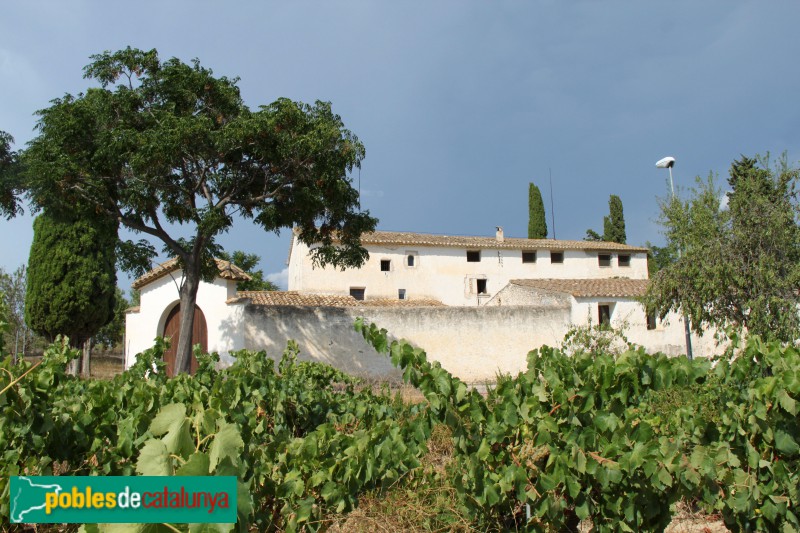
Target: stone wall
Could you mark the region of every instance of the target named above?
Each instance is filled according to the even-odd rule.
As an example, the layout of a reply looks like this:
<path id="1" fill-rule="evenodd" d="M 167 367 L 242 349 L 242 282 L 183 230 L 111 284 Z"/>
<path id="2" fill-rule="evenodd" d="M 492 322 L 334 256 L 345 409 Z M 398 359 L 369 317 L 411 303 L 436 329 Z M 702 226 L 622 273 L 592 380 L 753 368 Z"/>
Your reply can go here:
<path id="1" fill-rule="evenodd" d="M 525 369 L 527 352 L 545 344 L 558 345 L 569 326 L 570 310 L 566 305 L 438 308 L 434 307 L 406 308 L 335 308 L 277 307 L 248 305 L 245 310 L 245 344 L 249 349 L 266 350 L 269 356 L 278 360 L 289 338 L 297 341 L 301 350 L 300 359 L 325 362 L 352 374 L 383 379 L 399 379 L 399 373 L 391 364 L 387 356 L 377 354 L 352 327 L 355 319 L 360 316 L 387 330 L 393 338 L 403 338 L 426 351 L 430 360 L 439 361 L 444 368 L 468 382 L 494 381 L 497 372 L 515 373 Z"/>

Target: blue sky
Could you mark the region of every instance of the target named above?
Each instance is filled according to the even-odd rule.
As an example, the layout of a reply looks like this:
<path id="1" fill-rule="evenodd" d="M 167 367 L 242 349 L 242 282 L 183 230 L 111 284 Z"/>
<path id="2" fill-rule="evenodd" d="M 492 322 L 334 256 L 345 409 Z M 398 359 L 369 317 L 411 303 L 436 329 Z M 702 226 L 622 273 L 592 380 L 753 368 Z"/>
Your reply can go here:
<path id="1" fill-rule="evenodd" d="M 552 173 L 557 238 L 582 239 L 587 228 L 601 229 L 610 193 L 623 199 L 629 243 L 660 242 L 656 197 L 667 193 L 666 172 L 653 166 L 663 155 L 676 156 L 676 184 L 691 185 L 695 176 L 718 171 L 723 179 L 732 160 L 742 154 L 787 151 L 791 162 L 799 159 L 800 72 L 794 62 L 800 54 L 800 2 L 678 1 L 674 2 L 594 1 L 339 1 L 281 2 L 68 2 L 4 1 L 0 27 L 0 128 L 14 135 L 20 148 L 34 135 L 35 111 L 66 92 L 76 93 L 88 87 L 81 74 L 90 54 L 127 47 L 157 48 L 161 57 L 198 58 L 218 75 L 239 76 L 243 97 L 252 108 L 283 96 L 302 101 L 327 100 L 367 148 L 361 174 L 362 204 L 380 219 L 379 229 L 459 234 L 491 235 L 499 224 L 508 236 L 526 236 L 528 181 L 543 188 L 550 222 L 548 173 Z M 268 234 L 242 221 L 220 240 L 224 247 L 260 254 L 264 271 L 277 274 L 284 268 L 290 233 Z M 26 262 L 32 235 L 32 218 L 26 215 L 2 224 L 0 267 L 9 271 Z M 121 273 L 120 285 L 127 289 L 131 281 Z"/>

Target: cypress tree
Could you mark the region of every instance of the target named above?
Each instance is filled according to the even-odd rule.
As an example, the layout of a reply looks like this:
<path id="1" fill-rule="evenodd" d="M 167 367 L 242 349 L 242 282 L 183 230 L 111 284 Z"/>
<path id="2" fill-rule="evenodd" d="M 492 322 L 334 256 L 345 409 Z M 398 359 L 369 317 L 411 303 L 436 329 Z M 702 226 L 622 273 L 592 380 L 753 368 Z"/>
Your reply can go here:
<path id="1" fill-rule="evenodd" d="M 533 239 L 543 239 L 547 237 L 547 226 L 544 206 L 540 190 L 534 183 L 529 183 L 529 211 L 528 238 Z"/>
<path id="2" fill-rule="evenodd" d="M 71 346 L 80 347 L 113 318 L 115 306 L 116 274 L 114 250 L 118 240 L 116 224 L 90 218 L 82 218 L 74 214 L 55 214 L 46 208 L 34 221 L 34 236 L 28 263 L 28 282 L 25 303 L 25 319 L 30 328 L 51 341 L 59 334 L 68 336 Z"/>
<path id="3" fill-rule="evenodd" d="M 609 216 L 604 217 L 604 228 L 603 241 L 626 244 L 626 233 L 622 201 L 617 195 L 611 195 L 609 201 Z"/>

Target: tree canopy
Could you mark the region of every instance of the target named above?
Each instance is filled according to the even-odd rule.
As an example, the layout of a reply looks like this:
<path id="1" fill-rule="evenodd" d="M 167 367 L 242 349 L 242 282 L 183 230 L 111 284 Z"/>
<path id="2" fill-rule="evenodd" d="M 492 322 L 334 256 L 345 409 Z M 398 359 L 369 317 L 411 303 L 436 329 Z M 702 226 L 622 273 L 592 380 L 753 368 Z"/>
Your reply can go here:
<path id="1" fill-rule="evenodd" d="M 20 172 L 18 154 L 12 150 L 13 137 L 4 131 L 0 131 L 0 215 L 11 218 L 19 211 L 18 196 L 20 188 Z"/>
<path id="2" fill-rule="evenodd" d="M 548 233 L 545 210 L 540 190 L 534 183 L 529 183 L 529 211 L 528 234 L 528 239 L 542 239 L 546 238 Z"/>
<path id="3" fill-rule="evenodd" d="M 262 270 L 256 268 L 261 259 L 260 255 L 252 254 L 237 250 L 230 254 L 221 250 L 217 255 L 218 258 L 229 261 L 243 270 L 251 277 L 251 280 L 239 281 L 237 285 L 237 290 L 242 291 L 275 291 L 280 290 L 279 287 L 269 280 L 264 279 L 264 275 Z"/>
<path id="4" fill-rule="evenodd" d="M 798 208 L 795 189 L 798 179 L 798 170 L 789 166 L 784 157 L 773 166 L 767 157 L 748 158 L 743 156 L 731 165 L 729 183 L 733 189 L 726 195 L 716 186 L 712 175 L 700 181 L 687 200 L 661 199 L 661 221 L 669 245 L 681 251 L 680 257 L 655 275 L 645 298 L 646 305 L 663 317 L 671 310 L 680 310 L 690 317 L 693 329 L 700 332 L 708 326 L 722 327 L 732 325 L 769 338 L 793 340 L 798 332 L 798 284 L 800 280 L 800 233 L 797 223 Z"/>
<path id="5" fill-rule="evenodd" d="M 58 334 L 68 335 L 72 346 L 78 347 L 112 319 L 115 305 L 116 269 L 113 253 L 109 254 L 108 249 L 113 251 L 117 240 L 116 224 L 111 220 L 80 218 L 69 218 L 64 215 L 55 216 L 46 210 L 34 220 L 34 236 L 28 264 L 25 310 L 26 321 L 32 329 L 52 342 Z"/>
<path id="6" fill-rule="evenodd" d="M 591 241 L 601 241 L 625 244 L 627 240 L 622 202 L 618 195 L 610 195 L 609 200 L 609 215 L 604 216 L 603 224 L 604 230 L 602 236 L 592 229 L 587 229 L 584 240 Z"/>
<path id="7" fill-rule="evenodd" d="M 160 61 L 156 50 L 127 49 L 95 55 L 83 73 L 100 84 L 76 96 L 68 94 L 53 101 L 49 108 L 39 111 L 38 134 L 22 156 L 30 196 L 37 205 L 83 201 L 101 215 L 161 242 L 165 253 L 177 257 L 184 271 L 180 292 L 182 319 L 176 362 L 177 370 L 188 370 L 191 350 L 191 328 L 199 279 L 212 277 L 216 270 L 212 257 L 218 253 L 217 236 L 230 228 L 236 216 L 251 220 L 268 232 L 296 226 L 302 241 L 313 245 L 312 258 L 317 265 L 361 266 L 369 254 L 360 244 L 361 232 L 374 230 L 377 220 L 359 209 L 358 193 L 351 185 L 349 172 L 364 159 L 364 147 L 325 101 L 309 105 L 282 98 L 253 111 L 244 104 L 235 78 L 218 77 L 195 60 L 189 65 L 176 58 Z M 121 265 L 139 275 L 147 269 L 157 249 L 145 239 L 121 242 L 118 252 Z M 180 227 L 174 232 L 166 223 Z"/>

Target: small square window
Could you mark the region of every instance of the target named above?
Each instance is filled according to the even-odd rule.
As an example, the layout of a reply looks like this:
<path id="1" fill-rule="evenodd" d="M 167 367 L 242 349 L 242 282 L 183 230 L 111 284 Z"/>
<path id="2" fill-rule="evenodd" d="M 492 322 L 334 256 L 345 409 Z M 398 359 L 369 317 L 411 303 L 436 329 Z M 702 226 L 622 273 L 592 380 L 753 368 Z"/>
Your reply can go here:
<path id="1" fill-rule="evenodd" d="M 406 298 L 406 289 L 399 289 L 398 292 L 398 299 L 401 300 L 405 300 Z"/>
<path id="2" fill-rule="evenodd" d="M 646 318 L 646 324 L 647 330 L 655 330 L 657 325 L 655 312 L 650 312 L 652 313 L 647 313 Z"/>
<path id="3" fill-rule="evenodd" d="M 611 255 L 609 254 L 599 254 L 598 257 L 598 263 L 600 267 L 610 267 L 611 265 Z"/>
<path id="4" fill-rule="evenodd" d="M 365 288 L 359 288 L 351 287 L 350 290 L 350 296 L 357 300 L 362 301 L 365 299 Z"/>
<path id="5" fill-rule="evenodd" d="M 476 285 L 477 293 L 480 294 L 488 294 L 487 289 L 487 280 L 485 279 L 477 279 L 476 281 Z"/>
<path id="6" fill-rule="evenodd" d="M 383 272 L 389 272 L 391 269 L 391 260 L 381 260 L 380 264 L 382 273 Z"/>
<path id="7" fill-rule="evenodd" d="M 631 256 L 629 255 L 619 255 L 618 258 L 618 266 L 623 267 L 630 267 L 631 263 Z"/>
<path id="8" fill-rule="evenodd" d="M 557 251 L 551 251 L 550 255 L 551 261 L 551 263 L 556 264 L 560 264 L 564 262 L 564 253 L 560 251 L 556 252 Z"/>
<path id="9" fill-rule="evenodd" d="M 414 267 L 415 265 L 415 257 L 413 254 L 409 254 L 408 256 L 407 254 L 407 266 L 410 267 Z"/>
<path id="10" fill-rule="evenodd" d="M 523 251 L 522 254 L 522 263 L 536 263 L 536 252 L 534 251 Z"/>
<path id="11" fill-rule="evenodd" d="M 481 252 L 478 250 L 470 250 L 466 252 L 467 262 L 480 262 L 481 258 Z"/>

